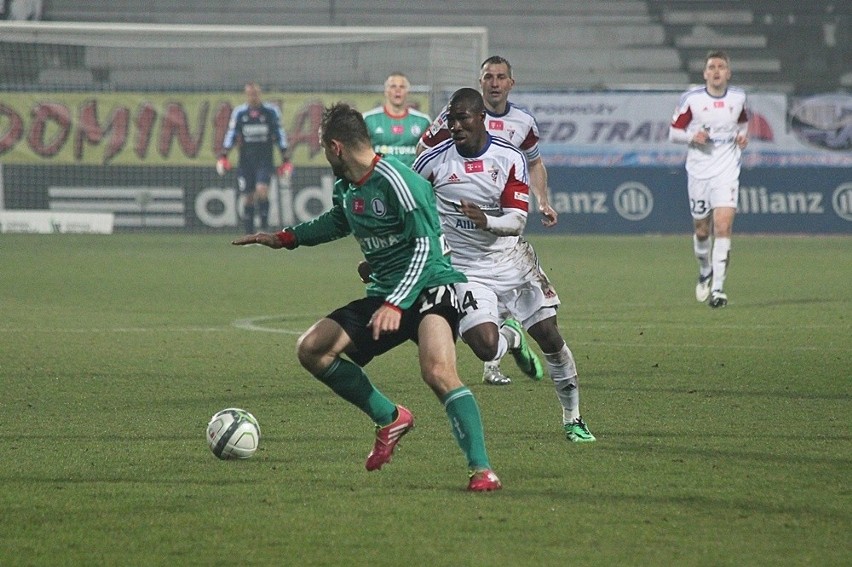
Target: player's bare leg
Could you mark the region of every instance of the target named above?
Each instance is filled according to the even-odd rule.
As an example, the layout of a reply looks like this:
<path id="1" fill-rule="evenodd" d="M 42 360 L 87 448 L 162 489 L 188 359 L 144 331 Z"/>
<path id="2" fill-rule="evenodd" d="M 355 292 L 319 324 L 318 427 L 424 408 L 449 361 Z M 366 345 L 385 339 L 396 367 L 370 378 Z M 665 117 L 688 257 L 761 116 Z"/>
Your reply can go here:
<path id="1" fill-rule="evenodd" d="M 483 428 L 479 409 L 473 394 L 461 381 L 458 375 L 456 353 L 452 330 L 447 320 L 437 314 L 427 314 L 420 323 L 418 348 L 422 377 L 443 404 L 451 425 L 451 429 L 456 441 L 468 460 L 469 478 L 468 490 L 478 492 L 497 490 L 502 487 L 499 479 L 493 472 L 486 453 Z"/>
<path id="2" fill-rule="evenodd" d="M 377 470 L 390 461 L 399 439 L 414 427 L 414 418 L 407 409 L 392 402 L 372 384 L 360 366 L 341 356 L 352 344 L 350 337 L 338 323 L 327 317 L 317 322 L 300 337 L 297 343 L 297 355 L 302 366 L 342 398 L 359 408 L 371 418 L 376 425 L 376 432 L 374 446 L 367 458 L 366 467 L 369 471 Z"/>

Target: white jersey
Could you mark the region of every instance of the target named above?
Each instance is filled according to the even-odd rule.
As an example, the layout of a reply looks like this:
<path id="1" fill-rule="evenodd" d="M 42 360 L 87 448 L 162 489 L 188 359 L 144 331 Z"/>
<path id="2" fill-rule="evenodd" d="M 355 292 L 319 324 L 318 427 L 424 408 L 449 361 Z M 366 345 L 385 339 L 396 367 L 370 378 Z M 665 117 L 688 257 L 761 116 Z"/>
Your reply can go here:
<path id="1" fill-rule="evenodd" d="M 515 147 L 523 151 L 528 161 L 532 162 L 540 158 L 538 125 L 532 114 L 526 108 L 507 102 L 507 111 L 499 116 L 486 110 L 485 125 L 490 135 L 507 140 Z M 447 106 L 445 106 L 420 139 L 420 146 L 431 149 L 450 137 L 449 131 L 447 127 Z"/>
<path id="2" fill-rule="evenodd" d="M 690 138 L 700 129 L 708 131 L 710 142 L 703 145 L 690 144 L 687 154 L 686 170 L 689 175 L 697 179 L 707 179 L 721 176 L 726 178 L 735 179 L 739 176 L 741 157 L 741 150 L 736 143 L 736 136 L 743 130 L 748 118 L 745 92 L 740 88 L 729 87 L 724 95 L 717 97 L 710 95 L 704 86 L 685 92 L 682 96 L 672 119 L 671 128 L 684 130 Z"/>
<path id="3" fill-rule="evenodd" d="M 526 217 L 529 203 L 529 181 L 526 159 L 518 149 L 503 139 L 489 136 L 489 142 L 485 150 L 475 157 L 465 157 L 459 153 L 452 139 L 446 140 L 421 154 L 414 163 L 413 169 L 433 184 L 443 231 L 451 252 L 451 264 L 469 277 L 477 272 L 495 276 L 495 270 L 504 266 L 506 261 L 518 247 L 520 236 L 500 236 L 476 227 L 473 222 L 457 209 L 461 199 L 476 203 L 487 215 L 500 216 L 505 209 L 517 209 Z"/>

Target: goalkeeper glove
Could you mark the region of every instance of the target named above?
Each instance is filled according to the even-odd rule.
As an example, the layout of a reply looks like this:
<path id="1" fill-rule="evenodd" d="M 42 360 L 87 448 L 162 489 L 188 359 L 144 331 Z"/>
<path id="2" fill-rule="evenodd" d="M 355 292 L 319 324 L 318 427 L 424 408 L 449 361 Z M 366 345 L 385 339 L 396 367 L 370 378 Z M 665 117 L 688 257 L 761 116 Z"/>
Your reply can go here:
<path id="1" fill-rule="evenodd" d="M 227 157 L 223 156 L 217 160 L 216 165 L 216 170 L 219 176 L 224 176 L 226 172 L 231 170 L 232 166 Z"/>
<path id="2" fill-rule="evenodd" d="M 293 170 L 293 166 L 291 162 L 287 161 L 280 164 L 276 170 L 278 176 L 286 181 L 290 180 Z"/>

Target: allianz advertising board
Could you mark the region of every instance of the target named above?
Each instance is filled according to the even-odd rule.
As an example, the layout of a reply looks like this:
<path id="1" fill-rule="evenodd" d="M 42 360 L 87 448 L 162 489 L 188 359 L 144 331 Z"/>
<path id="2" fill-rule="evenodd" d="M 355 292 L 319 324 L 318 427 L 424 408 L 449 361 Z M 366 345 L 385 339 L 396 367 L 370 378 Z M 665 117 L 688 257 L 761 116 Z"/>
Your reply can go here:
<path id="1" fill-rule="evenodd" d="M 240 225 L 241 207 L 233 174 L 220 179 L 213 169 L 233 106 L 241 101 L 241 94 L 201 93 L 11 93 L 0 109 L 0 210 L 37 211 L 41 210 L 114 213 L 114 229 L 212 230 L 232 231 Z M 691 231 L 684 167 L 687 147 L 668 142 L 668 130 L 680 92 L 613 92 L 609 93 L 513 93 L 511 100 L 534 113 L 539 128 L 541 153 L 548 170 L 552 205 L 559 214 L 558 226 L 545 230 L 532 213 L 526 231 L 556 233 L 682 233 Z M 852 95 L 832 94 L 796 99 L 773 93 L 749 93 L 749 144 L 743 153 L 736 230 L 741 233 L 852 233 Z M 280 106 L 296 169 L 289 187 L 272 182 L 270 219 L 273 226 L 310 220 L 330 205 L 333 177 L 321 150 L 317 133 L 322 107 L 334 99 L 323 93 L 271 93 L 269 99 Z M 351 100 L 367 109 L 380 103 L 381 97 L 354 93 Z M 417 103 L 427 112 L 425 99 Z"/>
<path id="2" fill-rule="evenodd" d="M 691 231 L 685 167 L 686 146 L 668 142 L 668 130 L 680 93 L 630 93 L 518 94 L 512 100 L 535 114 L 539 128 L 541 153 L 548 170 L 552 206 L 561 215 L 558 228 L 544 230 L 538 222 L 528 222 L 528 231 L 556 230 L 574 233 L 667 233 Z M 790 101 L 784 94 L 749 93 L 749 144 L 743 153 L 736 227 L 738 233 L 852 233 L 852 97 L 845 95 L 825 95 Z"/>

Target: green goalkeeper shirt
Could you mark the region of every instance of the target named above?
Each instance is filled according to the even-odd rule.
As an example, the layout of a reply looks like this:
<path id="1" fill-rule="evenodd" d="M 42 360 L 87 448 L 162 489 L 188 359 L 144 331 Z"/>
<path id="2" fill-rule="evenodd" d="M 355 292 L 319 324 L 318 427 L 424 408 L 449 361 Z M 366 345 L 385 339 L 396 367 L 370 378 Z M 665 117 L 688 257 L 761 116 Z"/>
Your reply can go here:
<path id="1" fill-rule="evenodd" d="M 394 116 L 388 113 L 385 107 L 381 106 L 368 111 L 363 114 L 371 139 L 374 151 L 381 154 L 398 158 L 404 164 L 411 167 L 416 157 L 416 146 L 421 136 L 429 127 L 431 123 L 429 116 L 419 111 L 409 108 L 402 116 Z"/>
<path id="2" fill-rule="evenodd" d="M 310 246 L 332 241 L 352 234 L 358 242 L 365 258 L 372 267 L 372 282 L 366 287 L 367 295 L 384 297 L 386 301 L 403 309 L 410 307 L 424 289 L 466 281 L 465 275 L 453 268 L 445 251 L 433 190 L 430 183 L 394 158 L 377 156 L 373 170 L 361 186 L 339 178 L 334 185 L 332 208 L 315 219 L 290 227 L 296 237 L 296 245 Z"/>

